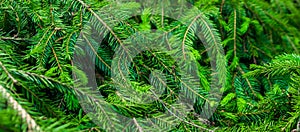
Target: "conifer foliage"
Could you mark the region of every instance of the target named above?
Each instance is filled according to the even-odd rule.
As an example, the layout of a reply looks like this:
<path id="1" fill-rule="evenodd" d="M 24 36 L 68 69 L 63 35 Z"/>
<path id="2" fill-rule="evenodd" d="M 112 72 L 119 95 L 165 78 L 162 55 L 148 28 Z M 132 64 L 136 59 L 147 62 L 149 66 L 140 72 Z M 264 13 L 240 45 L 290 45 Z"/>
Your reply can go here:
<path id="1" fill-rule="evenodd" d="M 142 0 L 134 1 L 100 0 L 0 0 L 0 131 L 108 131 L 262 131 L 288 131 L 296 130 L 300 115 L 300 1 L 296 0 L 186 0 L 160 1 L 156 4 L 152 1 Z M 193 102 L 191 110 L 181 113 L 171 106 L 183 109 L 181 105 L 175 103 L 180 96 L 180 91 Z M 157 48 L 146 47 L 142 53 L 132 55 L 141 47 L 129 46 L 132 42 L 150 44 L 156 42 Z M 93 90 L 101 94 L 102 100 L 97 102 L 88 87 L 78 90 L 78 86 L 89 85 L 96 84 Z M 162 93 L 160 97 L 156 97 L 157 101 L 144 103 L 145 99 L 135 95 L 152 95 L 156 92 Z M 124 122 L 111 127 L 112 122 L 118 122 L 116 114 L 124 115 L 129 118 L 130 122 Z M 123 82 L 128 82 L 132 97 L 124 97 L 119 93 L 127 93 L 117 88 L 128 86 Z M 93 62 L 94 66 L 90 66 L 85 63 L 77 63 L 76 58 L 83 60 L 87 58 L 94 58 Z M 147 33 L 159 30 L 163 35 L 146 36 L 142 33 Z M 116 62 L 127 63 L 129 59 L 132 64 L 115 66 Z M 177 113 L 167 117 L 160 114 L 164 112 Z M 101 109 L 103 105 L 109 106 L 113 110 Z M 222 95 L 211 94 L 214 89 Z M 173 18 L 165 14 L 171 14 L 181 19 Z M 93 111 L 97 113 L 93 116 L 87 111 Z M 191 11 L 184 11 L 188 7 L 193 7 Z M 92 70 L 93 74 L 87 74 L 87 70 Z M 151 91 L 152 87 L 158 88 L 155 92 Z M 191 6 L 183 5 L 187 1 Z M 162 72 L 164 76 L 154 74 Z M 143 5 L 154 5 L 149 8 Z M 171 10 L 175 5 L 177 10 Z M 150 120 L 146 124 L 143 120 Z M 137 11 L 141 13 L 134 16 Z"/>

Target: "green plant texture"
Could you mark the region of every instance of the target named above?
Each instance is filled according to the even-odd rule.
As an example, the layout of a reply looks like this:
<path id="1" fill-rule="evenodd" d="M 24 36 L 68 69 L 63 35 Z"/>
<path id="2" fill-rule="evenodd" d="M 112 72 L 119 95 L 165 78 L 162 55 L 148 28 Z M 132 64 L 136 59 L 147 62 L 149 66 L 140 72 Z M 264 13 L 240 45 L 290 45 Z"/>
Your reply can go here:
<path id="1" fill-rule="evenodd" d="M 268 131 L 273 132 L 282 131 L 286 132 L 299 131 L 300 105 L 300 0 L 294 0 L 140 0 L 0 0 L 0 132 L 68 132 L 136 131 L 140 132 L 157 131 L 211 131 L 221 132 L 226 131 Z M 180 97 L 180 92 L 193 101 L 192 110 L 186 111 L 183 118 L 173 115 L 166 117 L 158 113 L 166 112 L 182 114 L 175 110 L 169 110 L 174 106 L 183 110 L 182 105 L 176 103 Z M 155 92 L 162 94 L 154 102 L 143 103 L 146 99 L 136 95 L 148 96 Z M 112 126 L 112 122 L 118 122 L 116 114 L 123 115 L 131 120 L 123 126 L 119 124 Z M 96 94 L 92 93 L 88 87 L 77 90 L 81 86 L 89 86 L 95 84 L 93 91 L 100 93 L 103 100 L 95 101 Z M 149 45 L 143 48 L 130 44 L 134 43 Z M 77 58 L 88 62 L 78 64 Z M 129 87 L 131 91 L 123 90 L 119 87 Z M 97 112 L 93 117 L 87 110 Z M 219 95 L 211 94 L 213 89 L 217 93 L 223 93 Z M 103 105 L 109 106 L 113 111 L 105 109 Z M 126 98 L 121 93 L 133 95 Z M 144 51 L 135 54 L 140 48 Z M 94 58 L 88 61 L 84 58 Z M 192 10 L 185 10 L 188 6 Z M 88 75 L 89 69 L 93 73 Z M 150 120 L 146 124 L 143 120 Z M 132 62 L 127 65 L 127 61 Z M 121 63 L 125 65 L 115 65 Z"/>

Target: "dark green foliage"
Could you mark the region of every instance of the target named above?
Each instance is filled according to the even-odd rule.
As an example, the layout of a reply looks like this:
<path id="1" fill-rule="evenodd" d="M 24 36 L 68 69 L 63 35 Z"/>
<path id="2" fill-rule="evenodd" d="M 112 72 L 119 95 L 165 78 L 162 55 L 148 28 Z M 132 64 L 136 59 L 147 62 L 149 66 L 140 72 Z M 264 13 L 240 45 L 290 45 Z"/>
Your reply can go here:
<path id="1" fill-rule="evenodd" d="M 0 131 L 113 131 L 207 131 L 211 130 L 220 131 L 290 131 L 296 128 L 296 124 L 300 119 L 300 53 L 300 2 L 296 0 L 234 0 L 230 1 L 220 0 L 188 0 L 195 8 L 188 10 L 182 4 L 184 0 L 156 3 L 146 0 L 135 1 L 118 4 L 108 0 L 1 0 L 0 6 Z M 165 117 L 160 113 L 167 112 L 181 114 L 173 106 L 184 108 L 177 102 L 181 92 L 193 102 L 193 110 L 188 111 L 182 116 L 175 116 Z M 111 128 L 117 113 L 130 118 L 132 122 L 128 122 L 125 128 L 120 124 Z M 145 99 L 140 96 L 153 95 L 153 93 L 159 93 L 155 101 L 144 103 Z M 150 127 L 142 119 L 150 119 L 155 125 Z M 100 98 L 91 89 L 100 93 L 102 99 L 96 104 L 95 99 Z M 101 108 L 108 105 L 114 112 Z M 94 120 L 91 115 L 87 111 L 96 112 Z M 212 95 L 212 90 L 223 95 Z M 131 43 L 147 45 L 142 47 Z M 135 96 L 125 97 L 127 93 Z M 154 5 L 146 9 L 145 5 Z M 130 88 L 130 92 L 121 89 Z M 214 112 L 210 112 L 212 108 L 217 108 Z M 209 119 L 202 118 L 211 115 Z M 138 50 L 143 51 L 135 55 Z M 85 63 L 76 63 L 83 60 Z M 154 35 L 147 36 L 150 32 Z M 85 72 L 90 70 L 92 74 Z"/>

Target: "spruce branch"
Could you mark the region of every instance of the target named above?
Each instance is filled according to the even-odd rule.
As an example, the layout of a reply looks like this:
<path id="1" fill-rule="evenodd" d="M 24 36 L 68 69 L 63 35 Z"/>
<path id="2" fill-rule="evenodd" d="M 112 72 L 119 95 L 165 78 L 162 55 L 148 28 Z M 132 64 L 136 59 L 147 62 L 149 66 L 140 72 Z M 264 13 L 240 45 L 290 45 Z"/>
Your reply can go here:
<path id="1" fill-rule="evenodd" d="M 2 93 L 2 97 L 6 99 L 7 99 L 8 103 L 9 104 L 11 105 L 13 109 L 15 109 L 22 118 L 24 120 L 25 120 L 28 125 L 28 132 L 38 131 L 42 131 L 41 130 L 39 126 L 31 116 L 27 112 L 10 94 L 1 84 L 0 86 L 0 92 Z"/>

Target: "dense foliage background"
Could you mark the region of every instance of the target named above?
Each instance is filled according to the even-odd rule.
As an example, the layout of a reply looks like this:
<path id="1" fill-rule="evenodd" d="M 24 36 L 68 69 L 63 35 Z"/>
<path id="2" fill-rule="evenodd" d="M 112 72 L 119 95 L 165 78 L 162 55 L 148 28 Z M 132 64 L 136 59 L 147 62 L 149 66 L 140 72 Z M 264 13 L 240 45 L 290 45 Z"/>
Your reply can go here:
<path id="1" fill-rule="evenodd" d="M 211 66 L 207 51 L 196 34 L 194 26 L 188 27 L 177 21 L 160 15 L 151 15 L 151 9 L 142 7 L 136 3 L 128 3 L 118 7 L 128 11 L 138 9 L 142 10 L 143 15 L 137 16 L 124 20 L 115 20 L 118 24 L 113 27 L 108 24 L 114 21 L 106 16 L 105 12 L 97 12 L 102 8 L 109 4 L 113 1 L 99 0 L 0 0 L 0 107 L 0 131 L 110 131 L 109 122 L 97 125 L 90 119 L 81 107 L 77 98 L 72 71 L 77 71 L 79 80 L 90 82 L 81 70 L 73 64 L 74 51 L 80 49 L 91 49 L 83 55 L 96 55 L 96 73 L 98 88 L 110 104 L 118 104 L 117 111 L 132 118 L 144 117 L 149 109 L 157 107 L 152 105 L 142 105 L 128 110 L 122 109 L 128 107 L 128 102 L 122 102 L 119 96 L 111 86 L 113 82 L 110 77 L 112 56 L 123 40 L 138 31 L 148 31 L 152 29 L 157 29 L 175 34 L 185 47 L 189 48 L 192 53 L 177 52 L 181 55 L 191 55 L 197 62 L 200 86 L 198 94 L 186 91 L 196 98 L 195 111 L 190 113 L 186 120 L 190 123 L 183 121 L 170 131 L 204 131 L 208 130 L 223 131 L 290 131 L 295 128 L 300 116 L 300 30 L 300 0 L 188 0 L 189 3 L 198 8 L 199 17 L 193 19 L 199 23 L 210 25 L 201 29 L 209 45 L 213 40 L 223 47 L 225 54 L 226 62 L 217 62 L 222 67 L 226 67 L 221 75 L 226 76 L 226 85 L 220 89 L 223 93 L 220 103 L 210 120 L 204 122 L 196 115 L 201 112 L 201 108 L 205 99 L 200 99 L 196 96 L 208 94 L 211 81 Z M 129 68 L 132 85 L 136 89 L 142 91 L 149 88 L 148 75 L 153 68 L 167 73 L 168 85 L 171 89 L 175 89 L 181 84 L 180 75 L 174 72 L 174 63 L 170 57 L 162 52 L 149 50 L 137 56 L 134 60 L 133 66 Z M 76 41 L 84 41 L 95 45 L 99 43 L 96 38 L 87 38 L 85 33 L 81 32 L 89 20 L 95 24 L 92 32 L 86 33 L 100 34 L 105 33 L 99 49 L 93 49 L 92 47 L 76 45 Z M 127 126 L 123 131 L 161 131 L 154 127 L 150 128 L 144 127 L 142 123 L 136 122 Z M 126 16 L 128 12 L 119 12 L 117 8 L 114 16 Z M 165 97 L 166 102 L 172 103 L 172 98 Z M 98 117 L 104 122 L 110 118 Z M 174 1 L 180 4 L 182 0 Z M 168 6 L 173 3 L 163 3 Z M 157 106 L 158 111 L 162 106 Z"/>

